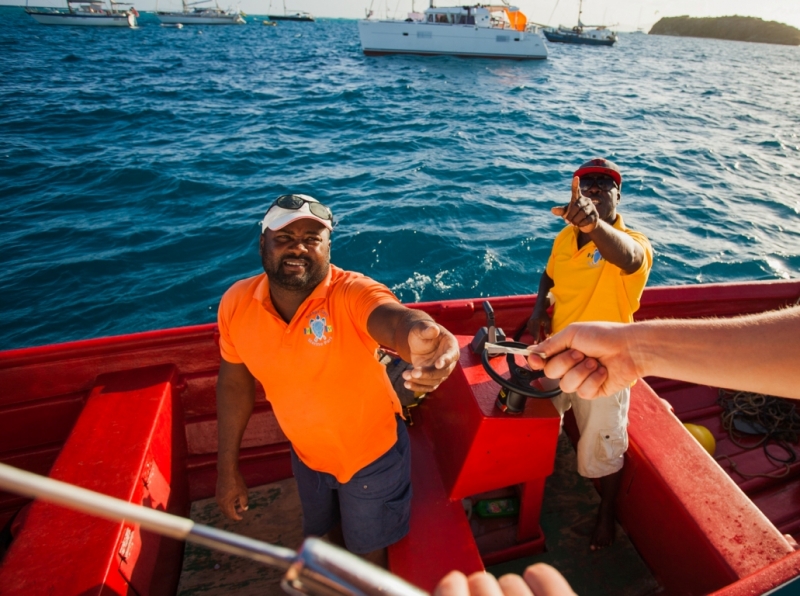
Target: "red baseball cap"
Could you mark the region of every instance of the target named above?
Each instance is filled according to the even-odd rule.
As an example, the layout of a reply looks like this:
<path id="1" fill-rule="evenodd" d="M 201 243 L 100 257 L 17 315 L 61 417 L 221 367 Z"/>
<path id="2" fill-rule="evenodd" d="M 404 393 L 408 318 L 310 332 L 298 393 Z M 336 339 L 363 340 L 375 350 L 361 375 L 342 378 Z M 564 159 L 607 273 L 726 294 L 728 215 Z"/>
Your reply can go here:
<path id="1" fill-rule="evenodd" d="M 598 158 L 587 161 L 574 172 L 573 176 L 581 177 L 587 174 L 594 173 L 601 173 L 610 176 L 617 184 L 621 189 L 622 179 L 620 171 L 617 165 L 607 159 L 599 158 Z"/>

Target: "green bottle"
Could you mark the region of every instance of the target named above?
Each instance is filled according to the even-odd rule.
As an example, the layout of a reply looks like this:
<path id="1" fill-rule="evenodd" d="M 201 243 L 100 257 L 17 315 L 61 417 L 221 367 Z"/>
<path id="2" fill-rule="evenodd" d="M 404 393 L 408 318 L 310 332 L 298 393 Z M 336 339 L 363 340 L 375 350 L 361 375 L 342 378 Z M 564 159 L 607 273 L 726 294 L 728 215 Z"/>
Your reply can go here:
<path id="1" fill-rule="evenodd" d="M 483 518 L 500 517 L 512 517 L 518 515 L 519 511 L 519 499 L 515 497 L 507 498 L 487 499 L 479 501 L 476 505 L 475 510 L 479 516 Z"/>

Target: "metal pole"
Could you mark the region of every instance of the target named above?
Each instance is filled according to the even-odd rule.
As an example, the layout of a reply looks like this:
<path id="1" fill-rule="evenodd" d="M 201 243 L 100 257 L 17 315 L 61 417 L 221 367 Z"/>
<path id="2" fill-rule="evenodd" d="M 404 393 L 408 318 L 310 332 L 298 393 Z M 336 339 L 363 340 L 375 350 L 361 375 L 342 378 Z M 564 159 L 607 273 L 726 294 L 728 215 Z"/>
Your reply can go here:
<path id="1" fill-rule="evenodd" d="M 193 522 L 189 519 L 134 504 L 112 497 L 0 463 L 0 489 L 49 502 L 114 521 L 127 521 L 137 523 L 140 527 L 160 535 L 195 543 L 214 549 L 252 559 L 278 568 L 286 572 L 282 585 L 285 590 L 293 594 L 341 595 L 356 596 L 428 596 L 425 592 L 384 570 L 340 548 L 315 538 L 306 538 L 299 552 Z"/>

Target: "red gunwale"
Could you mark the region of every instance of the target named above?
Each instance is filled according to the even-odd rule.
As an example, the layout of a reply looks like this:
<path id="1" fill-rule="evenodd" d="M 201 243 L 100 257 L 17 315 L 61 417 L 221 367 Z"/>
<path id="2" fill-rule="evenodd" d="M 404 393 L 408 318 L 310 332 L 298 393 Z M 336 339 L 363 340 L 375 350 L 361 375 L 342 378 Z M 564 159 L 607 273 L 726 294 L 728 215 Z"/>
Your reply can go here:
<path id="1" fill-rule="evenodd" d="M 761 482 L 734 481 L 697 446 L 658 397 L 673 401 L 678 419 L 685 421 L 714 417 L 713 405 L 707 403 L 688 405 L 692 391 L 703 393 L 703 388 L 649 378 L 655 393 L 647 383 L 636 384 L 631 416 L 631 438 L 624 494 L 618 517 L 667 593 L 734 595 L 765 592 L 800 575 L 800 556 L 780 542 L 781 529 L 789 528 L 794 535 L 800 532 L 799 508 L 767 499 L 777 490 L 800 490 Z M 219 359 L 216 324 L 207 324 L 0 352 L 0 428 L 0 461 L 39 473 L 49 474 L 66 443 L 73 440 L 86 404 L 101 375 L 125 375 L 126 371 L 169 365 L 176 371 L 170 385 L 176 397 L 174 419 L 181 421 L 183 433 L 176 433 L 176 444 L 157 449 L 186 450 L 180 460 L 188 489 L 170 491 L 170 508 L 186 511 L 189 501 L 212 496 L 215 476 L 216 440 L 214 389 Z M 789 280 L 646 288 L 637 318 L 731 316 L 780 308 L 800 300 L 800 281 Z M 288 446 L 276 425 L 268 402 L 261 400 L 243 441 L 242 470 L 251 486 L 289 477 Z M 409 304 L 425 311 L 457 335 L 470 336 L 485 323 L 481 298 Z M 490 297 L 498 325 L 512 334 L 528 317 L 536 295 Z M 0 528 L 29 501 L 0 492 Z M 14 566 L 16 541 L 0 569 L 0 585 L 27 572 Z M 155 578 L 140 572 L 135 581 L 141 593 L 157 593 Z M 477 566 L 474 552 L 454 553 L 453 565 Z M 403 557 L 412 557 L 400 548 L 393 550 L 393 568 L 404 569 Z M 690 536 L 683 543 L 667 531 L 674 526 Z M 179 555 L 167 549 L 174 560 L 161 560 L 159 565 L 180 566 Z M 744 519 L 748 528 L 744 533 L 731 532 L 731 525 Z M 43 560 L 52 557 L 46 542 L 37 547 Z M 72 565 L 91 559 L 92 553 L 82 552 Z M 422 498 L 440 499 L 440 493 L 420 491 Z M 99 421 L 92 430 L 101 437 L 107 430 Z M 422 410 L 423 417 L 436 417 L 435 408 Z M 786 482 L 798 483 L 799 467 Z M 460 523 L 450 507 L 452 512 L 454 533 Z M 417 581 L 430 588 L 431 576 Z M 440 537 L 442 531 L 434 526 L 427 530 Z M 441 555 L 447 565 L 446 549 L 440 543 Z M 769 521 L 780 518 L 780 529 Z M 734 510 L 740 511 L 739 521 L 732 517 Z M 752 504 L 751 498 L 758 502 L 764 513 Z M 415 449 L 427 449 L 422 440 Z"/>

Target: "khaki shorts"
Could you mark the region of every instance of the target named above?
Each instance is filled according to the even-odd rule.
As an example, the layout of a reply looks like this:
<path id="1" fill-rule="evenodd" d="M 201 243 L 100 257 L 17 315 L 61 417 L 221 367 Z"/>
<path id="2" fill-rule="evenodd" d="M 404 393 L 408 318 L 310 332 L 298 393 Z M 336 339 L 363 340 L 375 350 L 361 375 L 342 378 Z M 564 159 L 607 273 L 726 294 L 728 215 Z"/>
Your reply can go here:
<path id="1" fill-rule="evenodd" d="M 551 400 L 561 416 L 572 407 L 580 434 L 577 450 L 577 459 L 578 471 L 581 476 L 589 478 L 598 478 L 610 475 L 622 469 L 624 461 L 624 454 L 628 447 L 628 438 L 627 431 L 630 396 L 630 387 L 610 396 L 589 400 L 580 398 L 574 393 L 562 393 Z"/>

